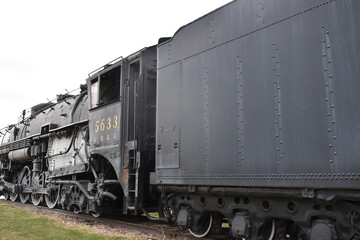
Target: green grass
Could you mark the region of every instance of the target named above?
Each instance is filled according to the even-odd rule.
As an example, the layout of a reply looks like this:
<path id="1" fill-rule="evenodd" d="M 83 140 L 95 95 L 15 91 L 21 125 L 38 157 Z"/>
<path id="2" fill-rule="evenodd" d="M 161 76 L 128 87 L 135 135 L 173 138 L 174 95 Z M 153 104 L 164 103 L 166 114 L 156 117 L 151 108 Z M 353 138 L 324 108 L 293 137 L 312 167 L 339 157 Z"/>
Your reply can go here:
<path id="1" fill-rule="evenodd" d="M 84 228 L 62 226 L 55 221 L 8 205 L 0 203 L 0 240 L 74 240 L 72 239 L 81 240 L 128 240 L 132 238 L 118 237 L 111 237 L 92 233 Z"/>

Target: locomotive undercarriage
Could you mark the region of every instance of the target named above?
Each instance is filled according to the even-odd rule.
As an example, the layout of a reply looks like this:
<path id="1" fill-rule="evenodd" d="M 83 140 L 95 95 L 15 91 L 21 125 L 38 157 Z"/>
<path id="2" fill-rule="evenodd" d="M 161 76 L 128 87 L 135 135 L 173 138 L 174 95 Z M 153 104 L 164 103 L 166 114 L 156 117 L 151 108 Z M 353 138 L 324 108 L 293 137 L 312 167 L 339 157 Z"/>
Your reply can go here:
<path id="1" fill-rule="evenodd" d="M 110 163 L 105 159 L 99 159 L 95 156 L 91 158 L 88 153 L 87 148 L 88 131 L 86 126 L 75 126 L 51 133 L 48 132 L 52 126 L 48 125 L 42 128 L 42 135 L 30 139 L 19 141 L 15 144 L 9 145 L 9 150 L 4 151 L 0 158 L 1 165 L 0 186 L 0 190 L 4 197 L 13 201 L 19 200 L 23 203 L 30 201 L 35 205 L 42 203 L 46 204 L 50 209 L 59 206 L 64 209 L 71 210 L 77 213 L 83 212 L 91 214 L 96 217 L 101 215 L 103 206 L 107 204 L 113 204 L 117 197 L 122 196 L 122 191 L 114 170 Z"/>
<path id="2" fill-rule="evenodd" d="M 348 199 L 342 199 L 338 196 L 328 194 L 324 191 L 313 194 L 304 195 L 306 191 L 286 189 L 259 189 L 253 192 L 249 189 L 221 189 L 201 187 L 166 187 L 162 188 L 164 202 L 163 211 L 168 218 L 182 226 L 189 229 L 194 236 L 205 237 L 209 232 L 228 233 L 240 239 L 297 239 L 301 240 L 326 239 L 360 239 L 360 210 L 358 202 L 352 201 L 359 193 L 347 191 Z"/>
<path id="3" fill-rule="evenodd" d="M 0 188 L 6 200 L 10 198 L 11 202 L 19 200 L 23 203 L 30 201 L 36 206 L 43 202 L 48 208 L 53 208 L 58 206 L 64 209 L 71 210 L 77 213 L 89 213 L 96 217 L 100 216 L 104 205 L 113 204 L 121 192 L 119 182 L 115 179 L 108 179 L 114 177 L 109 174 L 105 176 L 102 170 L 94 176 L 92 171 L 89 168 L 80 174 L 72 175 L 60 176 L 56 178 L 49 178 L 49 172 L 45 171 L 40 173 L 31 171 L 31 166 L 24 166 L 19 174 L 18 172 L 6 173 L 10 177 L 2 179 Z"/>

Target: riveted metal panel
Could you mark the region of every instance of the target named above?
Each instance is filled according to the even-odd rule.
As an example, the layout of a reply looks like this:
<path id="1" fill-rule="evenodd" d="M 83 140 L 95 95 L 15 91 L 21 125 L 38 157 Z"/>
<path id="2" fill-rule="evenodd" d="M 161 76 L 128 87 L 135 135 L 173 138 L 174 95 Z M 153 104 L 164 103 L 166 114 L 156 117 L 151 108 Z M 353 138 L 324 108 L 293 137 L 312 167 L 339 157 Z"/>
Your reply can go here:
<path id="1" fill-rule="evenodd" d="M 180 146 L 179 139 L 179 125 L 178 110 L 180 102 L 181 68 L 181 63 L 176 63 L 163 70 L 158 71 L 157 75 L 160 80 L 157 85 L 157 133 L 156 142 L 157 153 L 156 168 L 179 168 L 179 150 Z"/>
<path id="2" fill-rule="evenodd" d="M 257 1 L 239 0 L 231 3 L 181 28 L 173 38 L 158 47 L 158 73 L 167 73 L 158 77 L 158 83 L 171 84 L 165 80 L 178 73 L 181 67 L 181 80 L 178 85 L 170 87 L 171 93 L 157 92 L 164 111 L 158 113 L 159 124 L 164 119 L 177 119 L 180 124 L 175 128 L 179 130 L 179 169 L 158 169 L 156 182 L 167 184 L 292 187 L 337 188 L 357 188 L 360 175 L 359 151 L 357 145 L 360 139 L 360 84 L 359 80 L 360 72 L 360 27 L 360 3 L 354 0 L 338 1 L 333 0 L 305 1 Z M 180 92 L 180 96 L 174 94 L 174 87 Z M 177 99 L 166 100 L 169 94 Z"/>

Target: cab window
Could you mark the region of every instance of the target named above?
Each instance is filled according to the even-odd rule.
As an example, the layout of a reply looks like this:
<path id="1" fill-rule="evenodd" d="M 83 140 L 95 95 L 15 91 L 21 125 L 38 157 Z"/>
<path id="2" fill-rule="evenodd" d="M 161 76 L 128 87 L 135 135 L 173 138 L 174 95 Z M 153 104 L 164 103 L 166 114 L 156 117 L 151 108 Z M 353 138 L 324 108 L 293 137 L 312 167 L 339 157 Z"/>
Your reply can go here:
<path id="1" fill-rule="evenodd" d="M 96 79 L 91 81 L 91 107 L 93 108 L 99 106 L 118 100 L 120 97 L 120 85 L 121 67 L 119 66 L 107 72 L 102 74 Z"/>

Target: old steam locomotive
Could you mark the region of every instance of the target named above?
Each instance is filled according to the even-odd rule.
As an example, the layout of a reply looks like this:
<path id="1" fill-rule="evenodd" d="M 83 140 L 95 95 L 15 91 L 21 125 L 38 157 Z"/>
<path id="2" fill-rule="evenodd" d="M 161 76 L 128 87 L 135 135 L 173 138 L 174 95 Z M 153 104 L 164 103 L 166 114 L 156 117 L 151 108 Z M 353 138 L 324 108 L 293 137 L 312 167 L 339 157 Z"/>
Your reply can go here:
<path id="1" fill-rule="evenodd" d="M 43 202 L 50 208 L 57 206 L 77 212 L 84 212 L 99 216 L 105 207 L 120 207 L 124 214 L 146 214 L 152 209 L 159 209 L 159 219 L 171 220 L 189 229 L 194 236 L 202 237 L 213 231 L 227 231 L 235 237 L 250 239 L 307 239 L 311 240 L 360 239 L 360 100 L 360 1 L 354 0 L 237 0 L 224 6 L 179 29 L 173 37 L 160 39 L 159 45 L 143 49 L 125 58 L 121 58 L 90 74 L 80 94 L 75 96 L 59 95 L 57 101 L 32 107 L 31 116 L 8 128 L 0 147 L 1 177 L 0 188 L 4 197 L 23 202 L 30 200 L 36 205 Z"/>

